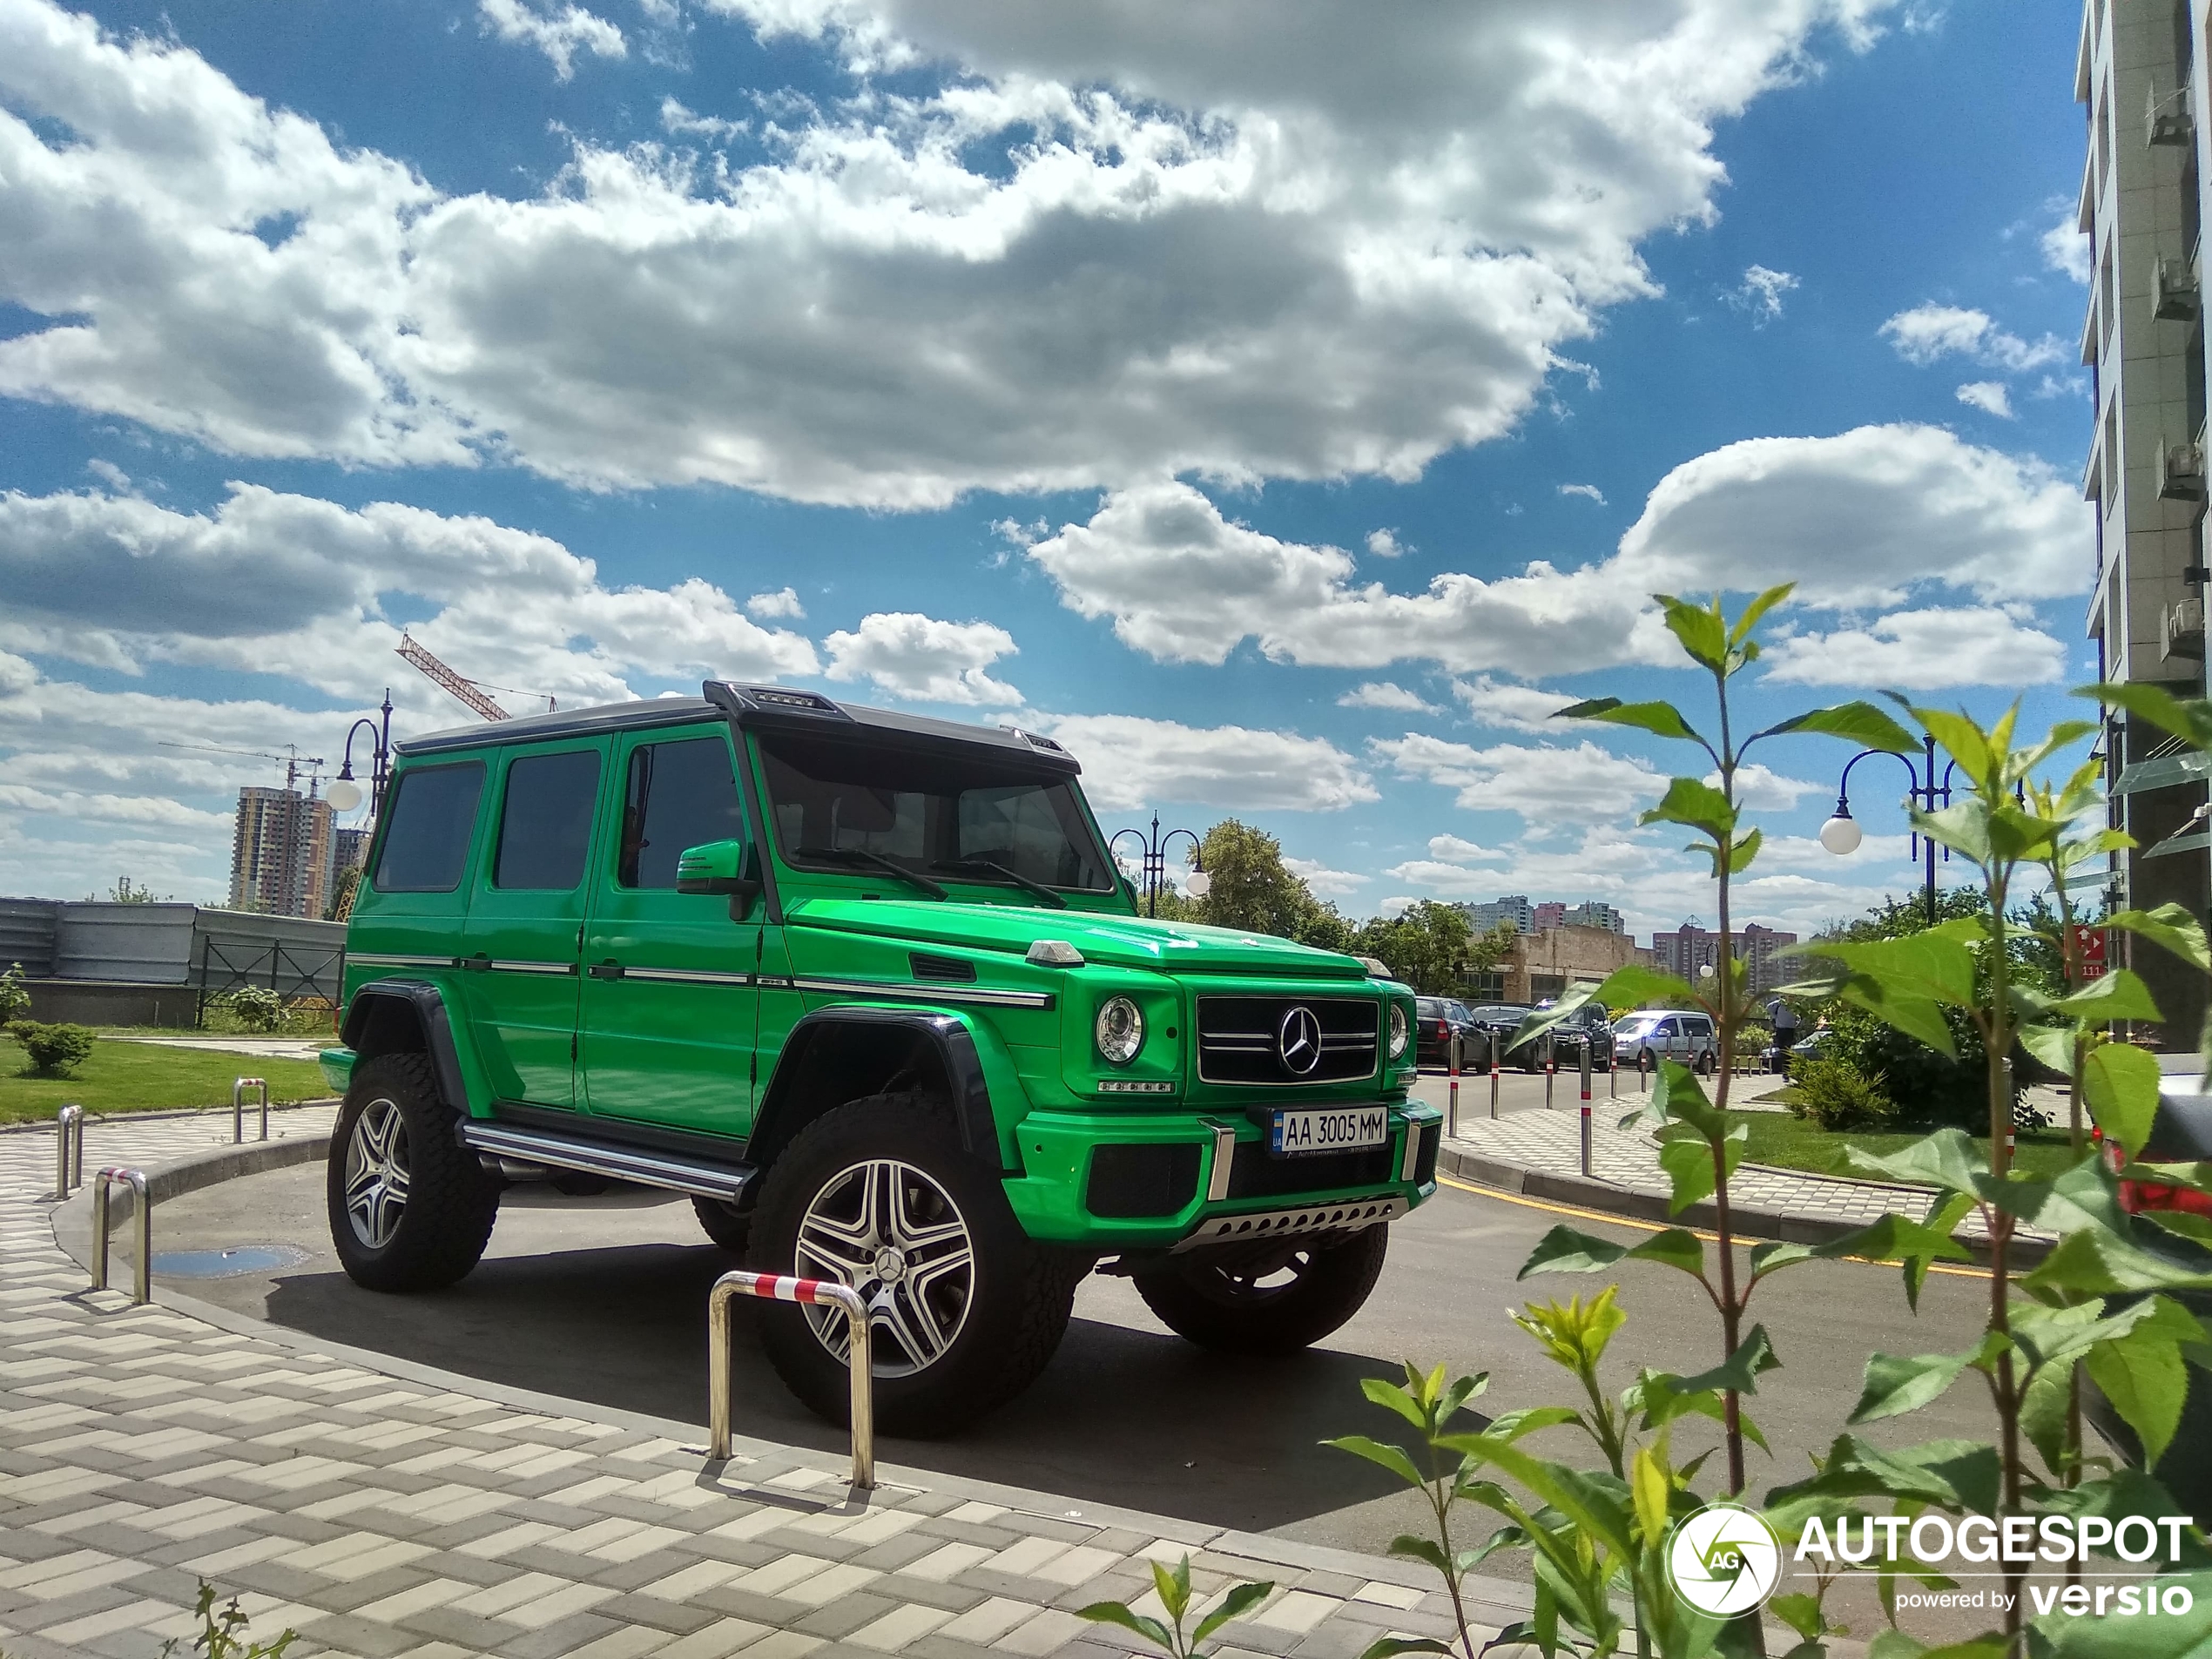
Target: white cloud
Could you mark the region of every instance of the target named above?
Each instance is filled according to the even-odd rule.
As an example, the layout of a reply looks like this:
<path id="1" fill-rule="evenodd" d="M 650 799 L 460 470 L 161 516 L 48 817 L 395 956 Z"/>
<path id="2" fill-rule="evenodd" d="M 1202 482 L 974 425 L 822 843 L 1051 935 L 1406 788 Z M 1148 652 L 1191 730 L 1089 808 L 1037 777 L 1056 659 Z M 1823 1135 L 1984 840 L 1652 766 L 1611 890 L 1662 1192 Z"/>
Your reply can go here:
<path id="1" fill-rule="evenodd" d="M 1316 895 L 1325 900 L 1347 897 L 1368 883 L 1368 877 L 1353 873 L 1330 868 L 1319 860 L 1285 856 L 1283 860 L 1285 868 L 1301 879 Z"/>
<path id="2" fill-rule="evenodd" d="M 663 131 L 674 138 L 694 138 L 718 144 L 749 132 L 752 123 L 742 119 L 731 119 L 703 115 L 691 110 L 671 96 L 663 98 L 658 116 Z"/>
<path id="3" fill-rule="evenodd" d="M 1955 395 L 1959 401 L 1992 415 L 2006 420 L 2014 418 L 2010 404 L 2007 386 L 2002 381 L 1986 381 L 1960 384 Z"/>
<path id="4" fill-rule="evenodd" d="M 1907 362 L 1924 367 L 1955 354 L 2015 373 L 2064 361 L 2067 348 L 2055 335 L 2047 334 L 2032 344 L 2000 328 L 1984 311 L 1930 303 L 1891 316 L 1878 331 Z"/>
<path id="5" fill-rule="evenodd" d="M 1398 541 L 1395 530 L 1388 529 L 1379 529 L 1369 533 L 1365 543 L 1367 551 L 1372 556 L 1386 558 L 1397 558 L 1408 550 Z"/>
<path id="6" fill-rule="evenodd" d="M 1762 438 L 1731 444 L 1679 465 L 1658 483 L 1610 560 L 1568 572 L 1538 561 L 1519 574 L 1489 580 L 1445 571 L 1413 595 L 1356 582 L 1352 556 L 1340 549 L 1289 542 L 1229 518 L 1190 483 L 1165 479 L 1109 492 L 1089 520 L 1030 542 L 1028 556 L 1055 580 L 1065 604 L 1085 617 L 1110 619 L 1117 638 L 1159 660 L 1220 664 L 1247 637 L 1271 660 L 1355 669 L 1425 658 L 1457 671 L 1494 670 L 1534 678 L 1568 662 L 1586 670 L 1635 663 L 1673 664 L 1680 657 L 1645 597 L 1655 591 L 1742 590 L 1795 580 L 1800 606 L 1844 611 L 1905 604 L 1914 593 L 1963 590 L 1983 600 L 2060 597 L 2086 587 L 2088 509 L 2047 463 L 1968 444 L 1939 427 L 1866 426 L 1829 438 Z"/>
<path id="7" fill-rule="evenodd" d="M 1784 295 L 1799 287 L 1799 280 L 1791 273 L 1754 264 L 1748 267 L 1737 289 L 1724 292 L 1722 299 L 1734 308 L 1750 314 L 1756 329 L 1783 315 Z"/>
<path id="8" fill-rule="evenodd" d="M 1611 753 L 1586 740 L 1574 746 L 1501 745 L 1483 749 L 1409 732 L 1400 739 L 1370 738 L 1370 747 L 1400 775 L 1457 791 L 1457 806 L 1467 811 L 1509 811 L 1545 824 L 1603 821 L 1632 814 L 1662 792 L 1665 781 L 1643 761 Z"/>
<path id="9" fill-rule="evenodd" d="M 1430 859 L 1453 864 L 1462 865 L 1495 860 L 1507 855 L 1499 851 L 1485 848 L 1477 844 L 1451 834 L 1440 834 L 1430 838 L 1426 846 Z"/>
<path id="10" fill-rule="evenodd" d="M 1565 735 L 1563 728 L 1551 716 L 1580 699 L 1569 695 L 1497 681 L 1487 675 L 1453 683 L 1453 694 L 1467 706 L 1470 718 L 1480 725 L 1557 737 Z"/>
<path id="11" fill-rule="evenodd" d="M 583 51 L 603 58 L 621 59 L 627 56 L 627 44 L 618 27 L 573 3 L 557 13 L 540 12 L 526 0 L 478 0 L 478 14 L 484 30 L 507 42 L 529 45 L 542 52 L 554 66 L 556 79 L 564 83 L 573 78 L 575 57 Z"/>
<path id="12" fill-rule="evenodd" d="M 164 661 L 289 676 L 330 694 L 364 698 L 391 679 L 399 631 L 384 608 L 395 596 L 430 602 L 408 605 L 415 636 L 471 677 L 589 704 L 633 696 L 627 676 L 734 675 L 766 678 L 818 671 L 813 647 L 797 633 L 765 630 L 741 614 L 727 593 L 696 577 L 666 589 L 604 587 L 594 565 L 550 539 L 475 517 L 450 517 L 388 502 L 348 509 L 327 501 L 237 483 L 212 515 L 183 514 L 140 499 L 100 494 L 0 495 L 0 649 L 40 651 L 130 673 Z"/>
<path id="13" fill-rule="evenodd" d="M 1770 679 L 1811 685 L 1875 685 L 1910 691 L 1961 685 L 2022 686 L 2058 681 L 2065 674 L 2067 654 L 2063 644 L 2002 608 L 1979 607 L 1901 611 L 1827 633 L 1803 633 L 1777 641 L 1768 656 Z"/>
<path id="14" fill-rule="evenodd" d="M 2092 276 L 2090 237 L 2079 230 L 2077 215 L 2073 204 L 2061 199 L 2056 204 L 2060 216 L 2039 239 L 2038 245 L 2045 266 L 2087 287 Z"/>
<path id="15" fill-rule="evenodd" d="M 1427 895 L 1457 901 L 1480 901 L 1495 897 L 1500 891 L 1501 873 L 1494 869 L 1469 869 L 1455 864 L 1429 860 L 1412 860 L 1386 867 L 1381 873 L 1393 880 L 1414 884 L 1426 889 Z"/>
<path id="16" fill-rule="evenodd" d="M 1231 725 L 1207 729 L 1127 715 L 1067 715 L 1037 719 L 1036 725 L 1069 749 L 1083 765 L 1085 793 L 1101 811 L 1125 811 L 1166 804 L 1209 806 L 1228 811 L 1299 810 L 1333 811 L 1380 798 L 1372 781 L 1351 757 L 1323 738 Z"/>
<path id="17" fill-rule="evenodd" d="M 752 594 L 745 603 L 745 610 L 757 619 L 798 619 L 805 617 L 806 610 L 794 588 L 786 586 L 779 590 Z"/>
<path id="18" fill-rule="evenodd" d="M 103 458 L 94 457 L 85 462 L 85 470 L 108 486 L 111 490 L 118 493 L 129 491 L 132 482 L 129 475 L 120 467 Z"/>
<path id="19" fill-rule="evenodd" d="M 1737 799 L 1745 809 L 1754 811 L 1795 809 L 1800 798 L 1808 793 L 1818 794 L 1826 786 L 1789 778 L 1758 762 L 1740 766 L 1737 773 Z M 1705 781 L 1717 789 L 1720 780 L 1716 772 L 1708 775 Z"/>
<path id="20" fill-rule="evenodd" d="M 313 121 L 271 108 L 172 40 L 120 40 L 42 0 L 0 1 L 0 296 L 46 320 L 0 343 L 0 393 L 120 416 L 234 454 L 385 465 L 510 462 L 593 488 L 714 482 L 796 499 L 895 508 L 941 505 L 964 491 L 1108 487 L 1142 476 L 1412 478 L 1437 454 L 1509 431 L 1605 307 L 1656 291 L 1637 248 L 1652 233 L 1715 217 L 1715 125 L 1807 69 L 1817 46 L 1866 47 L 1888 0 L 1563 0 L 1546 7 L 1345 8 L 1331 0 L 1136 0 L 1069 17 L 961 0 L 718 0 L 761 34 L 811 38 L 860 68 L 931 63 L 937 91 L 864 80 L 845 100 L 778 110 L 774 153 L 744 168 L 647 142 L 617 150 L 580 135 L 562 175 L 522 199 L 445 191 L 397 158 L 337 145 Z M 484 0 L 484 21 L 570 67 L 577 53 L 624 51 L 619 30 L 590 11 Z"/>
<path id="21" fill-rule="evenodd" d="M 991 678 L 988 671 L 998 658 L 1019 652 L 1012 636 L 1005 629 L 986 622 L 949 623 L 915 613 L 874 613 L 863 617 L 857 632 L 834 631 L 823 642 L 830 659 L 827 676 L 833 680 L 868 679 L 888 694 L 900 698 L 969 705 L 1020 704 L 1022 694 L 1012 686 Z"/>
<path id="22" fill-rule="evenodd" d="M 1587 483 L 1571 482 L 1557 485 L 1557 494 L 1563 497 L 1582 497 L 1601 505 L 1606 504 L 1606 498 L 1598 486 Z"/>
<path id="23" fill-rule="evenodd" d="M 1338 706 L 1428 713 L 1441 711 L 1414 692 L 1389 682 L 1366 682 L 1337 698 Z"/>

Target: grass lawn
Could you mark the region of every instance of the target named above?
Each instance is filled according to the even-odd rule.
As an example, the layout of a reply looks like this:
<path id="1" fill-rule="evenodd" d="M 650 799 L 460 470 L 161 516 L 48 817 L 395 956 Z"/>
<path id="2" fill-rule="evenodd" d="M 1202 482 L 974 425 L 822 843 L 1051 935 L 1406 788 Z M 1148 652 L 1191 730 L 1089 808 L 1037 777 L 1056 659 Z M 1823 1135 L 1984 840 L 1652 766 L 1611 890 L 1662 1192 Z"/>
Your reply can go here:
<path id="1" fill-rule="evenodd" d="M 1755 1112 L 1730 1115 L 1750 1128 L 1747 1160 L 1811 1172 L 1848 1176 L 1857 1174 L 1844 1160 L 1844 1149 L 1851 1144 L 1874 1154 L 1893 1153 L 1924 1137 L 1926 1131 L 1829 1132 L 1787 1113 Z M 2054 1175 L 2071 1165 L 2072 1158 L 2065 1129 L 2020 1131 L 2017 1138 L 2015 1167 L 2035 1175 Z M 1976 1136 L 1977 1146 L 1986 1149 L 1987 1136 Z"/>
<path id="2" fill-rule="evenodd" d="M 147 1044 L 99 1042 L 90 1056 L 68 1076 L 46 1077 L 33 1076 L 27 1054 L 12 1038 L 0 1035 L 0 1123 L 51 1119 L 64 1102 L 79 1103 L 89 1115 L 228 1104 L 233 1079 L 243 1074 L 266 1077 L 273 1102 L 327 1097 L 331 1091 L 318 1066 L 309 1062 L 257 1059 L 239 1054 L 197 1052 Z"/>

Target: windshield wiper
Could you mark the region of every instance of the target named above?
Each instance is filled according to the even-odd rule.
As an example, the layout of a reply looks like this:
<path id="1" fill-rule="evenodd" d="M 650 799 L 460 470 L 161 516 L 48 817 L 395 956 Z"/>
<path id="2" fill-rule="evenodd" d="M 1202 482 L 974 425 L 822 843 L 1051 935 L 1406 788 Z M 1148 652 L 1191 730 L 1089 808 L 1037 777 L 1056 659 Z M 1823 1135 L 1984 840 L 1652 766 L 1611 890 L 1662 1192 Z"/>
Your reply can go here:
<path id="1" fill-rule="evenodd" d="M 861 848 L 838 848 L 799 847 L 793 855 L 801 859 L 850 863 L 858 862 L 868 864 L 911 885 L 938 899 L 948 898 L 947 889 L 927 876 L 908 868 L 883 855 Z"/>
<path id="2" fill-rule="evenodd" d="M 980 857 L 959 860 L 934 861 L 930 868 L 954 872 L 988 871 L 1027 891 L 1051 907 L 1067 908 L 1067 900 L 1054 889 L 991 859 Z"/>

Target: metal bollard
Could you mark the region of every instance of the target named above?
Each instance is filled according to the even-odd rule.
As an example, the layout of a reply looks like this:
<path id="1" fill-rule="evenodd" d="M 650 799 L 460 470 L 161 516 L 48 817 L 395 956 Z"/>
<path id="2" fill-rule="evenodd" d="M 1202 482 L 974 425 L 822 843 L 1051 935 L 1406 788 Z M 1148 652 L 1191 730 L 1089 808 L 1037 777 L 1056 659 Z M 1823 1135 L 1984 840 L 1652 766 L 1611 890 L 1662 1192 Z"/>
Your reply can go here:
<path id="1" fill-rule="evenodd" d="M 1496 1120 L 1500 1114 L 1500 1085 L 1501 1058 L 1498 1035 L 1494 1030 L 1487 1034 L 1489 1080 L 1489 1114 L 1492 1120 Z"/>
<path id="2" fill-rule="evenodd" d="M 67 1199 L 72 1185 L 83 1185 L 83 1154 L 84 1117 L 82 1105 L 71 1103 L 59 1106 L 57 1119 L 56 1183 L 54 1196 L 57 1202 Z"/>
<path id="3" fill-rule="evenodd" d="M 1639 1093 L 1648 1093 L 1652 1063 L 1649 1048 L 1639 1048 L 1637 1063 L 1639 1077 Z"/>
<path id="4" fill-rule="evenodd" d="M 98 1170 L 93 1186 L 91 1289 L 98 1291 L 108 1289 L 110 1203 L 111 1185 L 126 1184 L 133 1191 L 137 1242 L 133 1298 L 134 1305 L 151 1303 L 151 1201 L 145 1174 L 135 1169 L 111 1167 Z"/>
<path id="5" fill-rule="evenodd" d="M 1580 1119 L 1581 1171 L 1586 1177 L 1591 1176 L 1592 1120 L 1592 1061 L 1590 1040 L 1586 1034 L 1581 1040 L 1580 1069 Z"/>
<path id="6" fill-rule="evenodd" d="M 1608 1099 L 1618 1099 L 1617 1078 L 1619 1068 L 1617 1050 L 1613 1048 L 1608 1037 L 1607 1073 L 1608 1082 Z"/>
<path id="7" fill-rule="evenodd" d="M 732 1270 L 716 1280 L 710 1295 L 710 1459 L 721 1462 L 731 1456 L 732 1298 L 739 1295 L 840 1309 L 846 1314 L 850 1338 L 849 1349 L 852 1487 L 867 1491 L 875 1487 L 872 1400 L 872 1336 L 868 1309 L 856 1291 L 839 1283 Z"/>
<path id="8" fill-rule="evenodd" d="M 1553 1033 L 1546 1032 L 1544 1038 L 1545 1108 L 1549 1111 L 1554 1106 L 1554 1089 L 1556 1069 Z"/>
<path id="9" fill-rule="evenodd" d="M 233 1143 L 243 1143 L 243 1092 L 250 1088 L 259 1088 L 260 1130 L 259 1139 L 265 1142 L 269 1139 L 269 1092 L 267 1082 L 263 1078 L 241 1076 L 235 1079 L 233 1091 Z"/>
<path id="10" fill-rule="evenodd" d="M 1461 1065 L 1461 1036 L 1455 1028 L 1449 1041 L 1448 1059 L 1449 1076 L 1446 1135 L 1447 1139 L 1456 1139 Z"/>

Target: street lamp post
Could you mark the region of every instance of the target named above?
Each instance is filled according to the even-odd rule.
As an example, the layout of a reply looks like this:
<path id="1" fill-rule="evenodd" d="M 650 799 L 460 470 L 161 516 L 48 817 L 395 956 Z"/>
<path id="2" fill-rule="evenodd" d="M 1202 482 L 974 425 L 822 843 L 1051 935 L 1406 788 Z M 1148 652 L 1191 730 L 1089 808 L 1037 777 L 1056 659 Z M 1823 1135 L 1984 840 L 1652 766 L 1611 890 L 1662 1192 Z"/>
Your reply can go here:
<path id="1" fill-rule="evenodd" d="M 1936 772 L 1936 740 L 1932 734 L 1924 738 L 1925 760 L 1918 766 L 1907 754 L 1895 756 L 1907 769 L 1910 781 L 1909 798 L 1930 815 L 1950 803 L 1952 780 L 1956 770 L 1956 762 L 1946 764 L 1939 778 Z M 1862 842 L 1862 833 L 1848 806 L 1848 784 L 1852 767 L 1871 755 L 1892 753 L 1888 751 L 1865 750 L 1852 757 L 1843 771 L 1835 814 L 1818 831 L 1819 843 L 1831 853 L 1841 856 L 1854 853 Z M 1912 840 L 1913 855 L 1925 858 L 1925 900 L 1927 925 L 1933 927 L 1938 923 L 1937 846 L 1933 840 L 1915 832 Z"/>
<path id="2" fill-rule="evenodd" d="M 370 805 L 372 817 L 380 814 L 389 772 L 390 753 L 389 724 L 393 710 L 388 688 L 381 710 L 381 720 L 360 717 L 348 730 L 341 772 L 326 793 L 326 799 L 335 811 L 350 812 L 359 806 L 362 798 L 360 787 L 354 780 L 351 765 L 351 746 L 355 735 L 365 726 L 368 730 L 372 745 Z"/>
<path id="3" fill-rule="evenodd" d="M 1165 882 L 1166 846 L 1178 834 L 1190 839 L 1193 848 L 1192 872 L 1184 887 L 1193 897 L 1203 898 L 1210 888 L 1211 879 L 1203 867 L 1203 842 L 1194 832 L 1178 828 L 1162 833 L 1157 813 L 1153 814 L 1150 832 L 1133 826 L 1117 832 L 1109 840 L 1110 852 L 1124 835 L 1136 838 L 1147 900 L 1147 916 L 1157 918 L 1157 897 Z"/>

